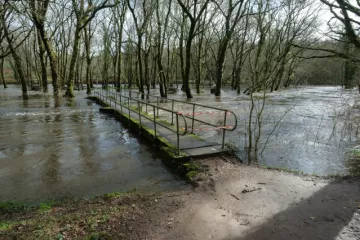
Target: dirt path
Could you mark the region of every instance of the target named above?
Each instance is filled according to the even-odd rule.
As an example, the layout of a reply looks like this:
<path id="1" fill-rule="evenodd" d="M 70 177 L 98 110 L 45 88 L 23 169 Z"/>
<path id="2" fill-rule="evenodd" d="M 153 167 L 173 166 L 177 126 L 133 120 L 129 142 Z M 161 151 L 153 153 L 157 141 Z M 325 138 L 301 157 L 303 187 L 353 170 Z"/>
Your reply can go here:
<path id="1" fill-rule="evenodd" d="M 156 227 L 148 224 L 145 239 L 225 239 L 229 240 L 238 239 L 360 239 L 360 179 L 330 181 L 314 177 L 295 176 L 289 173 L 262 169 L 240 165 L 234 165 L 220 160 L 213 159 L 205 161 L 210 167 L 209 178 L 205 179 L 195 191 L 175 197 L 165 197 L 162 203 L 165 209 L 159 208 L 154 214 L 159 221 Z M 175 201 L 179 207 L 176 211 L 169 211 L 165 208 L 171 206 Z"/>

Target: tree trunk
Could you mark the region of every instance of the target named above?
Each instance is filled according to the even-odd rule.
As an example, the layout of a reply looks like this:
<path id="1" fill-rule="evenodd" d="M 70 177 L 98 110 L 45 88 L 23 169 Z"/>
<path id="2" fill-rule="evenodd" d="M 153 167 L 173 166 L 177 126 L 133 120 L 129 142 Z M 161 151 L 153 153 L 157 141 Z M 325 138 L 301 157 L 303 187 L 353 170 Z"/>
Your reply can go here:
<path id="1" fill-rule="evenodd" d="M 67 88 L 65 93 L 65 97 L 69 97 L 71 98 L 75 97 L 74 92 L 74 84 L 76 65 L 79 50 L 80 34 L 80 33 L 78 23 L 75 30 L 74 41 L 73 46 L 73 50 L 71 58 L 69 71 L 69 75 L 67 83 Z"/>
<path id="2" fill-rule="evenodd" d="M 84 38 L 86 58 L 86 85 L 87 89 L 86 93 L 89 94 L 91 94 L 91 79 L 90 81 L 91 75 L 90 76 L 91 67 L 91 62 L 92 60 L 90 54 L 90 46 L 91 42 L 90 37 L 90 33 L 88 33 L 88 29 L 86 26 L 84 29 Z M 90 28 L 89 29 L 90 31 Z"/>
<path id="3" fill-rule="evenodd" d="M 191 61 L 191 53 L 192 39 L 194 35 L 195 29 L 195 24 L 192 23 L 190 27 L 189 34 L 186 44 L 185 55 L 185 67 L 183 83 L 184 91 L 186 92 L 187 98 L 193 98 L 193 96 L 192 96 L 189 84 L 190 75 Z"/>
<path id="4" fill-rule="evenodd" d="M 22 86 L 22 95 L 24 100 L 27 100 L 28 98 L 27 87 L 26 80 L 22 65 L 21 59 L 17 53 L 13 48 L 11 45 L 11 39 L 7 37 L 8 41 L 9 47 L 13 57 L 14 61 L 15 68 Z"/>
<path id="5" fill-rule="evenodd" d="M 218 53 L 216 64 L 216 83 L 215 96 L 220 96 L 221 92 L 222 82 L 223 70 L 225 59 L 226 51 L 228 43 L 229 40 L 225 39 L 224 39 L 221 44 L 219 48 Z"/>
<path id="6" fill-rule="evenodd" d="M 0 79 L 3 83 L 4 89 L 8 88 L 6 82 L 4 74 L 4 58 L 1 58 L 0 61 Z"/>
<path id="7" fill-rule="evenodd" d="M 158 71 L 157 68 L 156 59 L 157 61 L 157 55 L 154 55 L 152 61 L 153 59 L 153 74 L 151 84 L 151 85 L 154 90 L 156 87 L 157 71 Z"/>
<path id="8" fill-rule="evenodd" d="M 121 50 L 123 33 L 122 34 L 123 28 L 123 22 L 120 23 L 119 36 L 118 40 L 119 42 L 118 52 L 117 67 L 117 74 L 116 78 L 117 86 L 117 91 L 119 92 L 121 89 L 121 85 L 122 65 L 122 54 Z"/>
<path id="9" fill-rule="evenodd" d="M 344 61 L 344 81 L 343 79 L 345 89 L 349 89 L 353 88 L 354 84 L 354 77 L 356 70 L 356 64 L 351 61 L 352 60 L 346 59 Z M 344 44 L 344 49 L 347 54 L 350 52 L 351 48 L 350 44 L 347 40 Z"/>
<path id="10" fill-rule="evenodd" d="M 144 93 L 144 83 L 143 68 L 141 52 L 142 52 L 141 47 L 142 39 L 142 35 L 138 35 L 137 52 L 138 59 L 139 75 L 139 91 L 142 93 Z"/>
<path id="11" fill-rule="evenodd" d="M 12 44 L 13 44 L 12 39 L 9 34 L 5 21 L 5 19 L 1 19 L 2 23 L 2 27 L 4 32 L 5 37 L 8 43 L 9 49 L 12 55 L 14 60 L 15 70 L 17 73 L 22 86 L 22 96 L 24 100 L 27 100 L 28 98 L 27 88 L 25 76 L 23 70 L 21 59 L 15 50 Z"/>
<path id="12" fill-rule="evenodd" d="M 46 62 L 45 58 L 46 58 L 45 54 L 46 52 L 45 47 L 41 38 L 41 35 L 39 31 L 37 31 L 38 42 L 39 50 L 39 55 L 41 70 L 41 80 L 43 91 L 44 92 L 48 92 L 47 81 L 47 75 Z"/>
<path id="13" fill-rule="evenodd" d="M 57 64 L 56 66 L 57 59 L 56 54 L 52 48 L 52 46 L 48 39 L 44 36 L 42 36 L 45 47 L 46 50 L 49 58 L 50 68 L 52 79 L 53 90 L 54 98 L 57 99 L 59 98 L 59 90 L 58 81 Z"/>

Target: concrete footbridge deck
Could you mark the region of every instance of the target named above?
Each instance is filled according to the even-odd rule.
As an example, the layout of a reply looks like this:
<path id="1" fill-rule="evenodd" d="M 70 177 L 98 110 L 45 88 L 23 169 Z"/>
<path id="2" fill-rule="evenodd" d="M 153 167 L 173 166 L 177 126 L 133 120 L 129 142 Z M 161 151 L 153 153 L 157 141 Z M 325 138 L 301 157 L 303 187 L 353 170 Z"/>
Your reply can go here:
<path id="1" fill-rule="evenodd" d="M 224 109 L 183 101 L 145 94 L 134 91 L 129 91 L 123 90 L 118 92 L 113 88 L 106 89 L 98 88 L 93 90 L 93 97 L 101 104 L 106 107 L 101 110 L 111 112 L 123 120 L 124 124 L 128 123 L 144 131 L 153 138 L 155 142 L 159 142 L 172 152 L 173 156 L 180 157 L 192 157 L 211 156 L 221 154 L 226 152 L 225 144 L 227 131 L 234 131 L 237 126 L 237 120 L 236 115 L 232 111 Z M 205 131 L 215 130 L 221 133 L 220 141 L 209 141 L 195 134 L 198 129 Z"/>

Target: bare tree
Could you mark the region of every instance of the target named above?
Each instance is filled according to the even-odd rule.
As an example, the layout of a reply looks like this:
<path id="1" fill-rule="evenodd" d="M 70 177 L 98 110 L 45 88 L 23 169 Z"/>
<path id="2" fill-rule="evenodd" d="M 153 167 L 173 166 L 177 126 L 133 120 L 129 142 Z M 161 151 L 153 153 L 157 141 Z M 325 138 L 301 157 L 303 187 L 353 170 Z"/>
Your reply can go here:
<path id="1" fill-rule="evenodd" d="M 215 95 L 220 97 L 220 92 L 222 84 L 223 70 L 226 55 L 226 51 L 233 35 L 236 26 L 245 15 L 247 9 L 246 5 L 251 1 L 239 0 L 235 2 L 228 0 L 225 9 L 222 5 L 223 2 L 214 1 L 217 5 L 224 20 L 224 24 L 222 32 L 222 36 L 220 38 L 219 44 L 216 61 L 216 86 Z"/>
<path id="2" fill-rule="evenodd" d="M 72 0 L 72 6 L 75 14 L 76 20 L 74 34 L 74 40 L 73 45 L 69 70 L 69 75 L 67 83 L 67 87 L 65 95 L 67 97 L 74 97 L 74 92 L 73 94 L 74 86 L 75 72 L 76 66 L 76 62 L 78 58 L 80 38 L 81 38 L 81 32 L 94 17 L 95 17 L 96 13 L 103 9 L 108 8 L 114 7 L 118 3 L 109 4 L 110 0 L 104 0 L 99 3 L 95 5 L 92 0 L 87 0 L 87 3 L 85 5 L 85 0 L 76 1 L 78 0 Z"/>
<path id="3" fill-rule="evenodd" d="M 128 7 L 132 15 L 136 31 L 137 39 L 136 45 L 137 47 L 137 56 L 139 79 L 139 92 L 144 93 L 144 69 L 143 63 L 142 52 L 143 38 L 154 10 L 154 6 L 151 1 L 143 1 L 139 4 L 136 0 L 134 1 L 127 0 Z"/>
<path id="4" fill-rule="evenodd" d="M 50 4 L 50 0 L 46 0 L 42 1 L 30 1 L 31 17 L 34 23 L 38 33 L 39 39 L 38 43 L 40 52 L 40 60 L 42 72 L 42 80 L 44 85 L 47 85 L 47 78 L 45 61 L 44 56 L 44 48 L 46 51 L 49 59 L 51 75 L 52 76 L 53 92 L 55 98 L 58 99 L 59 97 L 58 73 L 57 68 L 57 55 L 54 50 L 51 42 L 47 34 L 45 29 L 45 25 L 46 15 Z M 47 90 L 47 86 L 44 90 L 45 91 Z"/>
<path id="5" fill-rule="evenodd" d="M 199 29 L 198 24 L 201 17 L 204 12 L 209 4 L 210 0 L 205 0 L 201 1 L 197 0 L 194 0 L 192 4 L 189 4 L 189 1 L 187 1 L 187 4 L 184 4 L 182 0 L 177 0 L 177 1 L 185 15 L 186 15 L 190 22 L 189 30 L 188 31 L 185 46 L 185 63 L 183 81 L 183 90 L 186 92 L 187 98 L 192 98 L 191 90 L 189 84 L 190 77 L 191 59 L 191 55 L 192 43 L 195 36 L 199 33 Z M 184 43 L 180 42 L 181 46 Z"/>
<path id="6" fill-rule="evenodd" d="M 167 81 L 168 81 L 164 71 L 165 71 L 163 66 L 162 59 L 164 50 L 165 38 L 165 34 L 166 34 L 169 22 L 170 12 L 171 14 L 172 1 L 166 1 L 167 3 L 167 8 L 165 14 L 161 14 L 160 11 L 164 9 L 160 7 L 164 5 L 164 0 L 160 6 L 160 0 L 156 0 L 156 10 L 157 30 L 157 35 L 156 39 L 157 51 L 156 57 L 158 70 L 160 90 L 160 95 L 163 97 L 167 97 Z M 163 19 L 161 15 L 166 15 Z"/>
<path id="7" fill-rule="evenodd" d="M 15 29 L 11 29 L 11 23 L 14 23 L 17 16 L 13 16 L 15 11 L 17 9 L 8 2 L 10 1 L 6 1 L 0 8 L 0 22 L 2 30 L 8 46 L 9 52 L 12 56 L 14 60 L 14 68 L 17 75 L 21 83 L 22 87 L 22 95 L 24 100 L 28 99 L 26 79 L 21 58 L 18 53 L 16 49 L 17 48 L 15 44 L 17 40 L 21 37 L 23 38 L 21 42 L 22 43 L 27 39 L 31 32 L 31 29 L 25 37 L 23 34 L 27 30 L 23 30 L 21 25 Z"/>
<path id="8" fill-rule="evenodd" d="M 116 62 L 117 66 L 116 75 L 116 81 L 117 91 L 121 91 L 121 85 L 123 57 L 122 49 L 123 35 L 123 31 L 127 9 L 128 4 L 127 6 L 126 0 L 124 0 L 115 8 L 113 8 L 113 12 L 115 20 L 115 23 L 117 35 L 117 43 L 116 41 L 117 50 L 116 48 L 117 54 L 117 58 Z"/>

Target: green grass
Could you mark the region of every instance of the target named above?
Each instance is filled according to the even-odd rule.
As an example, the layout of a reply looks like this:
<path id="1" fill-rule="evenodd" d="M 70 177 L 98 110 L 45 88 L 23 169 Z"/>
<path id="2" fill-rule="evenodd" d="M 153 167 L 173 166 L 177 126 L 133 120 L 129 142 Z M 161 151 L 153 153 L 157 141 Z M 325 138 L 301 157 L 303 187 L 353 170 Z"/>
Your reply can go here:
<path id="1" fill-rule="evenodd" d="M 18 202 L 0 202 L 0 213 L 18 212 L 20 212 L 24 211 L 29 210 L 34 207 L 27 204 L 25 204 Z"/>
<path id="2" fill-rule="evenodd" d="M 183 164 L 184 168 L 185 166 L 187 170 L 190 171 L 197 171 L 201 169 L 201 168 L 198 164 L 190 162 Z"/>
<path id="3" fill-rule="evenodd" d="M 51 202 L 45 202 L 40 204 L 39 208 L 40 212 L 41 210 L 42 212 L 51 210 L 54 204 L 55 204 L 52 200 Z"/>
<path id="4" fill-rule="evenodd" d="M 186 178 L 190 181 L 194 180 L 192 179 L 199 173 L 196 171 L 190 171 L 186 174 Z"/>
<path id="5" fill-rule="evenodd" d="M 199 140 L 203 140 L 201 137 L 193 133 L 191 134 L 189 134 L 189 136 L 195 139 Z"/>
<path id="6" fill-rule="evenodd" d="M 134 189 L 127 191 L 115 192 L 88 199 L 68 199 L 65 201 L 60 201 L 55 205 L 51 202 L 45 202 L 29 207 L 25 204 L 5 202 L 1 203 L 2 209 L 7 211 L 0 214 L 0 238 L 3 239 L 92 239 L 113 239 L 118 233 L 127 231 L 124 221 L 131 222 L 134 216 L 141 216 L 141 209 L 145 206 L 155 203 L 154 199 L 160 198 L 158 194 L 143 194 Z"/>
<path id="7" fill-rule="evenodd" d="M 18 222 L 9 222 L 3 221 L 5 222 L 0 221 L 0 232 L 3 231 L 9 230 L 14 226 L 20 223 Z"/>
<path id="8" fill-rule="evenodd" d="M 135 193 L 138 191 L 135 187 L 134 189 L 128 190 L 126 191 L 114 192 L 106 194 L 103 196 L 101 196 L 105 199 L 112 199 L 121 197 Z"/>
<path id="9" fill-rule="evenodd" d="M 230 143 L 226 142 L 228 143 L 225 143 L 225 147 L 228 152 L 233 155 L 237 155 L 239 152 L 238 146 L 237 148 L 234 144 Z"/>

